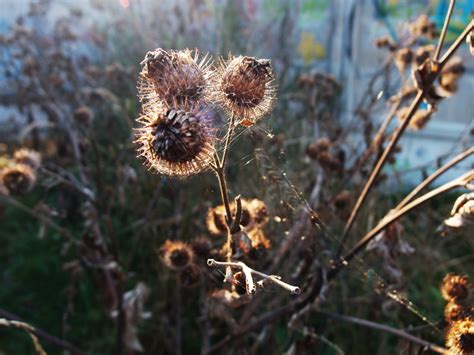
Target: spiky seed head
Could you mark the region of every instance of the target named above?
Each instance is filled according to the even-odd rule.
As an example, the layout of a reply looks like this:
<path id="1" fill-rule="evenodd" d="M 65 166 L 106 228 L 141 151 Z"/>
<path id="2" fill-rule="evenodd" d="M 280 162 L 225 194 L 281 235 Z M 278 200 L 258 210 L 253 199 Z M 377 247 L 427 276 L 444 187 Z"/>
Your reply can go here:
<path id="1" fill-rule="evenodd" d="M 32 190 L 36 181 L 36 175 L 34 171 L 30 166 L 23 164 L 15 164 L 11 166 L 4 169 L 0 172 L 0 176 L 1 184 L 8 190 L 9 194 L 14 195 L 21 195 L 26 193 Z"/>
<path id="2" fill-rule="evenodd" d="M 431 56 L 435 49 L 435 46 L 431 44 L 427 45 L 425 45 L 420 47 L 416 49 L 414 56 L 414 60 L 417 65 L 420 65 L 424 63 L 426 59 L 427 59 Z"/>
<path id="3" fill-rule="evenodd" d="M 168 108 L 175 106 L 179 106 L 184 107 L 189 105 L 193 105 L 200 101 L 205 100 L 208 95 L 208 86 L 212 77 L 213 73 L 209 68 L 209 59 L 207 55 L 200 61 L 198 51 L 192 51 L 188 49 L 178 51 L 174 50 L 167 51 L 161 48 L 148 52 L 142 62 L 142 70 L 140 74 L 138 89 L 140 99 L 143 104 L 143 108 L 145 112 L 157 105 L 163 105 Z"/>
<path id="4" fill-rule="evenodd" d="M 179 271 L 178 278 L 180 285 L 186 288 L 191 288 L 195 287 L 201 282 L 202 278 L 202 272 L 199 266 L 195 265 L 196 264 L 191 263 Z"/>
<path id="5" fill-rule="evenodd" d="M 445 307 L 444 311 L 444 315 L 445 319 L 448 323 L 461 320 L 471 315 L 472 317 L 472 315 L 469 308 L 463 305 L 453 302 L 448 302 Z"/>
<path id="6" fill-rule="evenodd" d="M 139 120 L 144 126 L 137 129 L 137 139 L 139 156 L 144 158 L 145 164 L 157 173 L 172 176 L 187 176 L 198 173 L 208 168 L 214 149 L 215 137 L 211 122 L 212 116 L 211 112 L 205 109 L 194 109 L 187 111 L 176 109 L 170 109 L 166 111 L 157 111 L 142 115 Z"/>
<path id="7" fill-rule="evenodd" d="M 451 354 L 461 355 L 468 354 L 474 354 L 474 321 L 472 317 L 467 317 L 467 318 L 457 321 L 451 323 L 446 333 L 446 344 Z"/>
<path id="8" fill-rule="evenodd" d="M 230 55 L 227 61 L 221 60 L 220 64 L 214 85 L 214 90 L 215 101 L 225 109 L 229 115 L 233 115 L 243 122 L 255 123 L 260 118 L 271 110 L 275 99 L 275 93 L 276 89 L 273 83 L 275 78 L 270 60 L 244 56 L 234 57 Z"/>
<path id="9" fill-rule="evenodd" d="M 425 14 L 421 14 L 413 23 L 410 24 L 409 29 L 412 35 L 418 37 L 418 36 L 425 37 L 432 40 L 438 38 L 438 31 L 434 22 L 430 21 L 429 17 Z"/>
<path id="10" fill-rule="evenodd" d="M 160 249 L 159 252 L 166 266 L 172 269 L 182 269 L 192 263 L 194 257 L 194 253 L 191 247 L 187 244 L 180 241 L 173 241 L 167 240 L 164 244 Z"/>
<path id="11" fill-rule="evenodd" d="M 459 79 L 465 71 L 465 67 L 460 57 L 455 57 L 449 61 L 443 69 L 438 79 L 440 95 L 444 97 L 448 97 L 453 95 L 457 91 Z"/>
<path id="12" fill-rule="evenodd" d="M 223 204 L 213 208 L 209 208 L 206 219 L 206 224 L 208 231 L 212 234 L 216 236 L 223 235 L 227 232 L 226 215 L 226 211 Z"/>
<path id="13" fill-rule="evenodd" d="M 443 298 L 448 301 L 457 302 L 465 299 L 468 297 L 470 285 L 469 278 L 465 275 L 457 275 L 452 273 L 448 273 L 444 278 L 440 287 Z"/>

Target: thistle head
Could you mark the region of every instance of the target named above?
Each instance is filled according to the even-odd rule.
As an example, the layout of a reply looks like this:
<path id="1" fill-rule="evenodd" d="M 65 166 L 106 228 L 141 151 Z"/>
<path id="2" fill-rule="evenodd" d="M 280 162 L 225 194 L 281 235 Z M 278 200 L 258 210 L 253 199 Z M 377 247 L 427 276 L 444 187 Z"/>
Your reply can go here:
<path id="1" fill-rule="evenodd" d="M 0 185 L 2 185 L 7 189 L 9 194 L 14 195 L 21 195 L 26 193 L 32 190 L 36 181 L 36 175 L 33 169 L 29 166 L 25 164 L 15 164 L 11 166 L 3 169 L 0 173 Z"/>
<path id="2" fill-rule="evenodd" d="M 457 275 L 452 273 L 448 273 L 444 278 L 440 287 L 443 298 L 448 301 L 451 302 L 451 301 L 456 302 L 466 299 L 468 297 L 470 285 L 469 278 L 465 275 Z"/>
<path id="3" fill-rule="evenodd" d="M 447 331 L 446 336 L 446 346 L 449 348 L 450 354 L 474 354 L 474 322 L 472 317 L 468 317 L 461 320 L 455 321 L 451 323 Z"/>
<path id="4" fill-rule="evenodd" d="M 170 241 L 168 239 L 160 249 L 159 252 L 166 266 L 172 269 L 182 269 L 186 267 L 191 264 L 194 258 L 194 253 L 191 247 L 185 243 L 178 241 Z"/>
<path id="5" fill-rule="evenodd" d="M 261 117 L 269 112 L 272 108 L 275 97 L 274 75 L 270 60 L 244 56 L 234 57 L 230 56 L 227 61 L 222 60 L 218 69 L 218 73 L 214 87 L 214 93 L 216 102 L 222 106 L 228 114 L 240 118 L 242 122 L 247 121 L 254 123 Z"/>
<path id="6" fill-rule="evenodd" d="M 146 165 L 158 173 L 171 176 L 188 176 L 202 171 L 208 168 L 211 159 L 214 151 L 215 136 L 211 124 L 211 112 L 205 109 L 194 108 L 188 111 L 178 109 L 158 110 L 143 114 L 139 119 L 143 126 L 137 129 L 138 156 L 144 157 Z"/>
<path id="7" fill-rule="evenodd" d="M 187 49 L 179 51 L 173 50 L 168 51 L 160 48 L 147 53 L 144 60 L 141 62 L 142 66 L 138 89 L 140 98 L 143 103 L 145 112 L 158 104 L 162 104 L 168 108 L 175 106 L 187 107 L 205 99 L 212 72 L 209 68 L 209 61 L 207 55 L 200 61 L 198 52 Z"/>

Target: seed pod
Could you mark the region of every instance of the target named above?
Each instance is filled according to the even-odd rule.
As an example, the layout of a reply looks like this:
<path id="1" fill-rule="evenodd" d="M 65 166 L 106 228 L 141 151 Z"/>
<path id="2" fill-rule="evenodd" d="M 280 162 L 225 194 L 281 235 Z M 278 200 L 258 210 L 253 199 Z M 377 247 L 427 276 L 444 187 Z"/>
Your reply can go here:
<path id="1" fill-rule="evenodd" d="M 446 344 L 451 354 L 474 354 L 474 322 L 471 316 L 467 318 L 451 323 L 446 333 Z"/>
<path id="2" fill-rule="evenodd" d="M 229 115 L 233 115 L 243 122 L 255 123 L 260 118 L 271 110 L 275 99 L 275 93 L 276 89 L 273 84 L 274 76 L 270 60 L 244 56 L 234 57 L 230 55 L 227 61 L 221 60 L 216 79 L 213 87 L 214 99 Z"/>
<path id="3" fill-rule="evenodd" d="M 192 240 L 191 245 L 193 250 L 196 255 L 205 259 L 209 258 L 211 253 L 212 245 L 211 241 L 206 237 L 204 236 L 199 236 L 201 237 L 197 237 Z"/>
<path id="4" fill-rule="evenodd" d="M 0 180 L 2 185 L 8 190 L 9 194 L 14 195 L 21 195 L 26 193 L 32 190 L 36 181 L 36 175 L 31 167 L 27 165 L 23 164 L 15 164 L 11 166 L 4 169 L 0 173 Z"/>
<path id="5" fill-rule="evenodd" d="M 140 74 L 138 89 L 139 93 L 139 97 L 143 104 L 143 108 L 145 112 L 152 110 L 157 106 L 163 105 L 167 108 L 178 106 L 188 109 L 200 101 L 205 100 L 208 95 L 208 87 L 213 73 L 209 68 L 210 61 L 206 54 L 200 61 L 198 52 L 187 49 L 179 51 L 172 50 L 168 51 L 159 48 L 155 50 L 148 52 L 142 62 L 142 70 Z"/>
<path id="6" fill-rule="evenodd" d="M 13 156 L 15 162 L 19 164 L 23 164 L 28 166 L 32 168 L 33 170 L 37 170 L 41 165 L 41 156 L 38 152 L 24 148 L 23 148 L 16 151 L 15 152 Z"/>
<path id="7" fill-rule="evenodd" d="M 448 273 L 444 278 L 440 287 L 442 295 L 444 299 L 450 302 L 457 302 L 465 299 L 468 297 L 470 284 L 469 279 L 466 275 L 457 275 L 452 273 Z"/>
<path id="8" fill-rule="evenodd" d="M 138 156 L 144 157 L 146 165 L 158 173 L 171 176 L 187 176 L 198 173 L 208 168 L 214 151 L 215 136 L 211 124 L 211 112 L 204 109 L 194 109 L 190 111 L 171 109 L 164 112 L 152 112 L 142 115 L 138 120 L 145 126 L 137 130 Z"/>
<path id="9" fill-rule="evenodd" d="M 168 239 L 160 249 L 159 252 L 166 266 L 172 269 L 182 269 L 191 264 L 194 258 L 194 253 L 190 246 L 182 242 L 178 241 L 170 241 Z"/>

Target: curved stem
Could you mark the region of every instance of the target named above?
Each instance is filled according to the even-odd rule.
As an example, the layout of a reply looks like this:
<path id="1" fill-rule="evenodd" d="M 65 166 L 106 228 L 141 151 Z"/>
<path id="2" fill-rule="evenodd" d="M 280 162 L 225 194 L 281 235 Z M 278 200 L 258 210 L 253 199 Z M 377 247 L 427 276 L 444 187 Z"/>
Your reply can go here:
<path id="1" fill-rule="evenodd" d="M 455 157 L 450 161 L 443 166 L 438 169 L 427 178 L 421 183 L 404 198 L 395 208 L 395 210 L 399 210 L 403 207 L 409 202 L 422 190 L 426 187 L 437 178 L 452 167 L 463 160 L 468 157 L 472 154 L 474 154 L 474 147 L 471 147 Z"/>

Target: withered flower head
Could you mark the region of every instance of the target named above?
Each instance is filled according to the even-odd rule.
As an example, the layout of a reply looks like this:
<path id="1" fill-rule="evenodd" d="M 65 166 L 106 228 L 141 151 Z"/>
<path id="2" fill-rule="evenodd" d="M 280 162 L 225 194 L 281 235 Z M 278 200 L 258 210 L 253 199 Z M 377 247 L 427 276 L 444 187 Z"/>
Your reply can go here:
<path id="1" fill-rule="evenodd" d="M 11 166 L 4 169 L 0 172 L 0 176 L 1 184 L 8 190 L 9 194 L 14 195 L 19 195 L 24 194 L 30 191 L 33 187 L 36 181 L 36 175 L 34 171 L 30 166 L 23 164 L 15 164 Z"/>
<path id="2" fill-rule="evenodd" d="M 384 36 L 375 39 L 374 43 L 377 48 L 387 48 L 391 51 L 395 50 L 396 49 L 396 45 L 393 43 L 392 39 L 388 36 Z"/>
<path id="3" fill-rule="evenodd" d="M 200 61 L 198 51 L 192 51 L 188 49 L 179 51 L 173 50 L 167 51 L 158 47 L 158 49 L 148 52 L 142 62 L 142 69 L 140 76 L 138 89 L 140 99 L 143 103 L 144 110 L 152 109 L 156 104 L 163 104 L 168 108 L 174 106 L 193 105 L 197 102 L 206 98 L 208 86 L 213 73 L 209 68 L 209 59 L 206 54 Z"/>
<path id="4" fill-rule="evenodd" d="M 201 282 L 202 278 L 202 272 L 200 268 L 196 265 L 192 263 L 185 267 L 180 270 L 178 276 L 178 281 L 180 285 L 186 288 L 192 288 L 196 286 Z"/>
<path id="5" fill-rule="evenodd" d="M 73 116 L 76 121 L 81 124 L 85 124 L 87 125 L 91 123 L 94 117 L 94 113 L 93 112 L 89 107 L 85 106 L 80 106 L 82 107 L 79 107 L 74 111 Z"/>
<path id="6" fill-rule="evenodd" d="M 398 69 L 401 73 L 404 73 L 408 65 L 410 65 L 413 59 L 413 53 L 410 48 L 402 48 L 398 50 L 397 50 L 395 54 L 394 62 Z"/>
<path id="7" fill-rule="evenodd" d="M 324 138 L 319 138 L 315 141 L 307 146 L 306 150 L 306 154 L 312 159 L 317 159 L 318 155 L 322 152 L 327 152 L 331 146 L 331 142 L 329 138 L 323 137 Z"/>
<path id="8" fill-rule="evenodd" d="M 257 199 L 241 199 L 242 211 L 240 225 L 248 231 L 258 227 L 261 227 L 268 222 L 268 211 L 264 202 Z M 206 220 L 207 227 L 210 233 L 214 235 L 223 235 L 227 233 L 226 212 L 224 205 L 220 205 L 209 209 Z M 234 216 L 236 212 L 236 206 L 234 201 L 231 205 L 231 211 Z"/>
<path id="9" fill-rule="evenodd" d="M 425 13 L 417 18 L 414 22 L 410 24 L 409 29 L 413 36 L 417 36 L 425 37 L 429 39 L 436 39 L 438 36 L 438 31 L 434 22 L 431 21 Z"/>
<path id="10" fill-rule="evenodd" d="M 158 110 L 144 114 L 137 120 L 144 126 L 137 129 L 138 156 L 145 158 L 145 164 L 158 173 L 171 176 L 188 176 L 202 171 L 208 168 L 214 149 L 215 136 L 211 123 L 212 113 L 205 109 L 195 108 L 189 111 L 174 109 L 163 111 Z"/>
<path id="11" fill-rule="evenodd" d="M 214 90 L 215 101 L 225 109 L 229 115 L 233 115 L 243 122 L 248 121 L 254 123 L 261 117 L 271 110 L 275 97 L 274 75 L 270 60 L 244 56 L 234 57 L 230 55 L 227 61 L 221 60 L 214 86 Z"/>
<path id="12" fill-rule="evenodd" d="M 193 250 L 196 255 L 203 258 L 207 258 L 210 256 L 212 247 L 212 243 L 211 242 L 207 237 L 203 236 L 199 236 L 199 237 L 194 238 L 191 243 L 191 246 Z"/>
<path id="13" fill-rule="evenodd" d="M 425 45 L 418 48 L 417 49 L 415 53 L 415 62 L 418 66 L 424 63 L 426 59 L 430 58 L 435 49 L 434 45 L 428 44 L 430 45 Z"/>
<path id="14" fill-rule="evenodd" d="M 413 130 L 416 131 L 424 128 L 430 119 L 434 111 L 433 109 L 418 109 L 413 115 L 411 119 L 408 127 Z M 409 107 L 404 107 L 397 111 L 397 115 L 400 121 L 404 121 L 409 113 Z"/>
<path id="15" fill-rule="evenodd" d="M 446 334 L 446 344 L 451 354 L 461 355 L 462 354 L 474 354 L 474 322 L 471 316 L 462 320 L 456 321 L 450 324 Z"/>
<path id="16" fill-rule="evenodd" d="M 190 246 L 185 243 L 178 241 L 173 241 L 167 240 L 161 248 L 160 248 L 159 252 L 166 266 L 173 269 L 182 269 L 192 263 L 194 257 L 194 253 Z"/>
<path id="17" fill-rule="evenodd" d="M 457 83 L 459 79 L 465 71 L 465 67 L 460 57 L 455 57 L 449 61 L 442 70 L 440 75 L 438 79 L 440 95 L 444 97 L 448 97 L 452 95 L 457 91 L 458 85 Z"/>
<path id="18" fill-rule="evenodd" d="M 29 149 L 23 148 L 16 151 L 15 152 L 13 156 L 15 162 L 19 164 L 23 164 L 28 166 L 33 169 L 36 170 L 41 166 L 41 154 L 38 152 Z"/>
<path id="19" fill-rule="evenodd" d="M 469 308 L 463 305 L 458 304 L 454 302 L 448 302 L 445 307 L 444 314 L 445 320 L 449 323 L 461 320 L 471 315 L 470 312 Z"/>
<path id="20" fill-rule="evenodd" d="M 465 275 L 457 275 L 452 273 L 448 273 L 444 278 L 440 287 L 441 292 L 444 299 L 450 302 L 457 302 L 465 299 L 468 297 L 470 285 L 469 278 Z"/>

